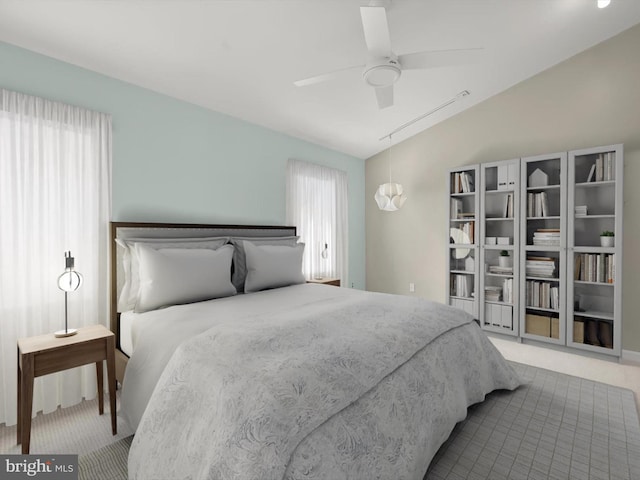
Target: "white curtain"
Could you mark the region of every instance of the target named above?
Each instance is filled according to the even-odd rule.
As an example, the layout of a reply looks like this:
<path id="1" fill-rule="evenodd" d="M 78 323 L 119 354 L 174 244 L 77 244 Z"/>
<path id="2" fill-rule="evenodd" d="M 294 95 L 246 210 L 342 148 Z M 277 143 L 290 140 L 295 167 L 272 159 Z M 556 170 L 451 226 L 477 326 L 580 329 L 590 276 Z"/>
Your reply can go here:
<path id="1" fill-rule="evenodd" d="M 306 245 L 303 260 L 303 272 L 307 278 L 320 277 L 341 278 L 341 286 L 348 286 L 348 199 L 347 174 L 343 171 L 298 160 L 290 159 L 287 168 L 286 212 L 288 224 L 296 226 L 298 234 Z"/>
<path id="2" fill-rule="evenodd" d="M 64 252 L 69 250 L 75 258 L 75 269 L 83 275 L 84 280 L 80 289 L 69 294 L 69 329 L 98 323 L 108 326 L 108 225 L 111 202 L 111 116 L 31 96 L 0 89 L 0 423 L 15 424 L 17 420 L 17 388 L 16 343 L 18 338 L 50 333 L 64 328 L 64 293 L 57 288 L 57 278 L 65 268 Z M 70 406 L 86 398 L 94 398 L 97 392 L 95 364 L 37 378 L 35 382 L 33 412 L 52 412 L 59 406 Z"/>

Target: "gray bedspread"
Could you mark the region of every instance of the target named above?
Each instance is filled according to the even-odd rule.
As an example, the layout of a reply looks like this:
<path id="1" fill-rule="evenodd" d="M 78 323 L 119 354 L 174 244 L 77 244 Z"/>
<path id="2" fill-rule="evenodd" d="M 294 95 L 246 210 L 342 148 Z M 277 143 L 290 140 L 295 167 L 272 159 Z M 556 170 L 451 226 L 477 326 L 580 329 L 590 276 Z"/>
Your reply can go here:
<path id="1" fill-rule="evenodd" d="M 300 285 L 275 292 L 280 307 L 238 318 L 213 319 L 210 328 L 179 344 L 159 377 L 136 432 L 129 456 L 130 479 L 318 479 L 423 478 L 430 460 L 456 423 L 465 417 L 467 405 L 483 400 L 486 393 L 498 388 L 515 389 L 520 380 L 467 314 L 443 305 L 416 298 L 355 291 L 315 285 Z M 158 346 L 140 341 L 133 355 L 153 356 Z M 283 290 L 295 298 L 289 306 L 280 304 Z M 123 393 L 135 383 L 127 371 Z"/>

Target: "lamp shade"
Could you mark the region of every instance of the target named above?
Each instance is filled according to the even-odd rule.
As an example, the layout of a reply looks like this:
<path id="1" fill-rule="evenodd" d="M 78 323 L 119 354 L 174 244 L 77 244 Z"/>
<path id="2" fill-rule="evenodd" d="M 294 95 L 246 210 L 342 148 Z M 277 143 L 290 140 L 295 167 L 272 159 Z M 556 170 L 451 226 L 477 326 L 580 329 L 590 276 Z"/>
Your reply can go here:
<path id="1" fill-rule="evenodd" d="M 404 193 L 402 185 L 397 183 L 386 183 L 380 185 L 374 197 L 380 210 L 387 211 L 397 211 L 403 206 L 407 198 L 406 194 Z"/>

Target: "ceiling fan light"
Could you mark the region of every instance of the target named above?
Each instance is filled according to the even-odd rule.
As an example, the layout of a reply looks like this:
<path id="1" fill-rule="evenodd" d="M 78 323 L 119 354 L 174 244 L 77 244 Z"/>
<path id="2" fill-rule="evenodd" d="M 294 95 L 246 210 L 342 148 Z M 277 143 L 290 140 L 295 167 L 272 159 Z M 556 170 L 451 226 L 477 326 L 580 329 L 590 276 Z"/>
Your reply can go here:
<path id="1" fill-rule="evenodd" d="M 605 8 L 609 5 L 611 0 L 597 0 L 597 5 L 599 9 Z"/>
<path id="2" fill-rule="evenodd" d="M 380 65 L 375 65 L 367 69 L 363 72 L 363 76 L 366 83 L 374 87 L 386 87 L 394 84 L 399 78 L 401 74 L 401 70 L 397 64 L 391 63 Z"/>

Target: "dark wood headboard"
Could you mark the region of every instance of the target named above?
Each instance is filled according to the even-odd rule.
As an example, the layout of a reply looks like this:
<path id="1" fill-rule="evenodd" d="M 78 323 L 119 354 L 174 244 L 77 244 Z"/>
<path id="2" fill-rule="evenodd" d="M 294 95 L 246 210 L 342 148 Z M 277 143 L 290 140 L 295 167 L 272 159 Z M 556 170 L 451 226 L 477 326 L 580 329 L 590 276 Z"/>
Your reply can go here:
<path id="1" fill-rule="evenodd" d="M 290 226 L 197 224 L 171 223 L 122 222 L 110 222 L 110 328 L 116 335 L 117 350 L 116 354 L 117 364 L 117 378 L 121 383 L 128 358 L 120 349 L 118 300 L 119 290 L 122 283 L 119 279 L 121 252 L 116 243 L 116 238 L 171 238 L 225 236 L 263 237 L 270 236 L 296 235 L 296 227 Z"/>

